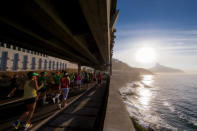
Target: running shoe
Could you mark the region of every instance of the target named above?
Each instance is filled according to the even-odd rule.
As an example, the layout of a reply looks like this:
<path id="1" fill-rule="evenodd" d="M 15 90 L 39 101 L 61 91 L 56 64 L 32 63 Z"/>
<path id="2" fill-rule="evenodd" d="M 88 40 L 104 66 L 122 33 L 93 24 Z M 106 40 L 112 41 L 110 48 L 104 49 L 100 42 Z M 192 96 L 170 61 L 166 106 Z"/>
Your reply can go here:
<path id="1" fill-rule="evenodd" d="M 17 129 L 20 127 L 21 123 L 18 119 L 17 121 L 13 123 L 14 128 Z"/>
<path id="2" fill-rule="evenodd" d="M 24 130 L 26 131 L 32 127 L 32 124 L 30 123 L 26 123 L 25 126 Z"/>

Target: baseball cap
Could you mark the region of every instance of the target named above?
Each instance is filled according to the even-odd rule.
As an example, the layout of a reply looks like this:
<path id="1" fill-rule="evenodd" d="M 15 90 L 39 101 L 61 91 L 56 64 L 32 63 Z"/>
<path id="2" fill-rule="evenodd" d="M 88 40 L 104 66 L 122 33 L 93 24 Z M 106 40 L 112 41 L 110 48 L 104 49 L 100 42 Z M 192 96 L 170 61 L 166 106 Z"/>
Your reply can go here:
<path id="1" fill-rule="evenodd" d="M 38 76 L 39 74 L 35 72 L 34 73 L 33 71 L 32 76 Z"/>

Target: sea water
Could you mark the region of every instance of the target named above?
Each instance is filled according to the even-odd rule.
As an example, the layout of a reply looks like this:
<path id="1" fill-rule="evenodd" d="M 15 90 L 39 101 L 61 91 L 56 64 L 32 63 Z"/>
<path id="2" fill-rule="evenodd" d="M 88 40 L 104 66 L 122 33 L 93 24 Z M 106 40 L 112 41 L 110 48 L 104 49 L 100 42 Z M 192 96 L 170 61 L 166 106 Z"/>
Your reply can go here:
<path id="1" fill-rule="evenodd" d="M 131 117 L 137 118 L 139 124 L 147 128 L 151 128 L 155 130 L 167 130 L 190 131 L 197 131 L 197 75 L 193 74 L 158 74 L 154 75 L 143 75 L 140 81 L 136 81 L 129 83 L 124 87 L 121 88 L 120 91 L 122 98 Z"/>

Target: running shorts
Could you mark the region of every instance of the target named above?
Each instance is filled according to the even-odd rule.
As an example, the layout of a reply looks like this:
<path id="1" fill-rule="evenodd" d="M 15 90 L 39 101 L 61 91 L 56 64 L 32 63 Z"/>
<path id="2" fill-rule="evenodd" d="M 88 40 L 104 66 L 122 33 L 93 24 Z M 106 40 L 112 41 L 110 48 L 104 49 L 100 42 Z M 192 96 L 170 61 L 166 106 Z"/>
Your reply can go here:
<path id="1" fill-rule="evenodd" d="M 66 100 L 68 96 L 69 88 L 61 88 L 64 101 L 65 100 Z"/>

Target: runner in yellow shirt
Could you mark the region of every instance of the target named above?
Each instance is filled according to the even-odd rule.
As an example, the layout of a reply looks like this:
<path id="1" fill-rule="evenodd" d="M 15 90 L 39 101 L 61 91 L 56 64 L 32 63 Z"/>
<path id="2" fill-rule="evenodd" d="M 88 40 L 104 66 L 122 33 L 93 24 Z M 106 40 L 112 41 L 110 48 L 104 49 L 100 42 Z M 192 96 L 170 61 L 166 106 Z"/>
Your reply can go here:
<path id="1" fill-rule="evenodd" d="M 20 86 L 23 86 L 24 90 L 24 97 L 26 106 L 26 110 L 22 116 L 21 114 L 21 116 L 14 124 L 13 122 L 13 127 L 14 125 L 15 129 L 17 129 L 21 126 L 21 122 L 25 122 L 26 123 L 24 127 L 25 129 L 23 130 L 26 130 L 32 127 L 32 125 L 30 121 L 32 117 L 36 106 L 37 96 L 37 91 L 41 89 L 43 86 L 43 82 L 39 87 L 37 83 L 37 79 L 36 77 L 38 74 L 34 72 L 30 72 L 26 75 L 28 76 L 28 80 L 27 80 Z"/>

